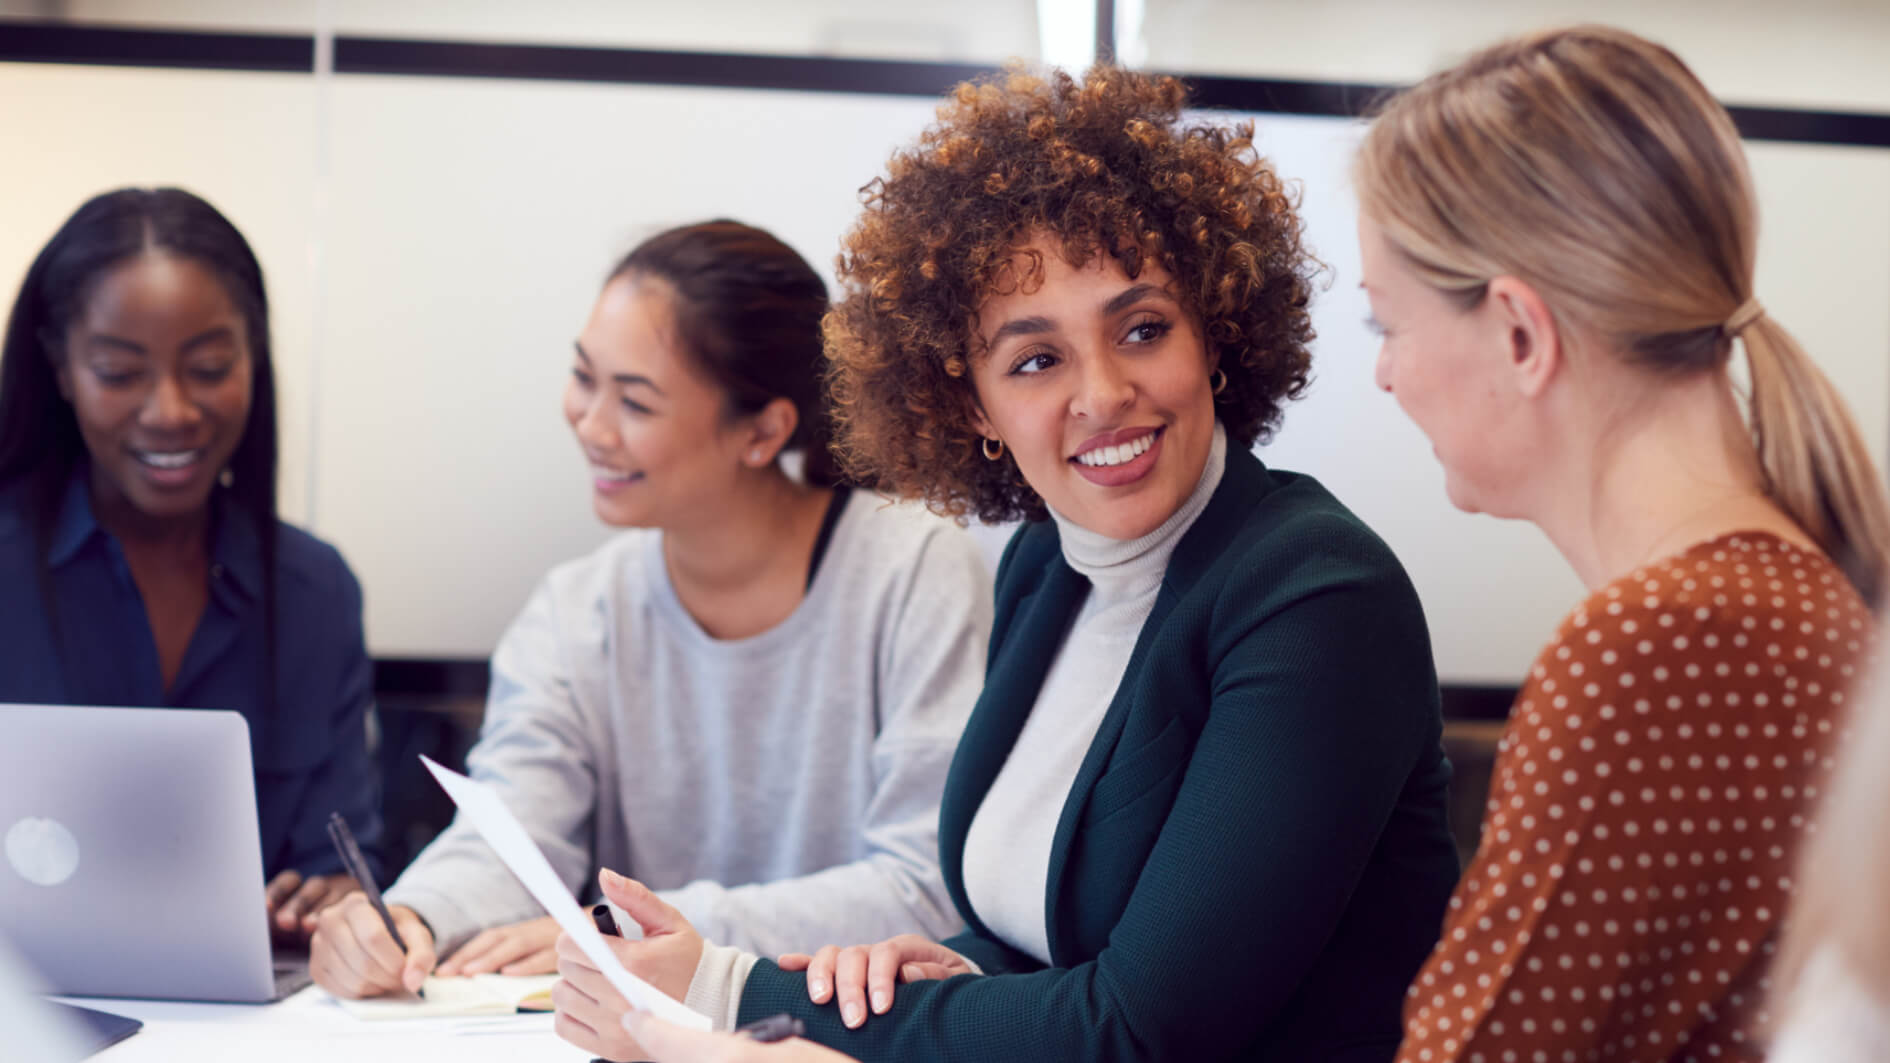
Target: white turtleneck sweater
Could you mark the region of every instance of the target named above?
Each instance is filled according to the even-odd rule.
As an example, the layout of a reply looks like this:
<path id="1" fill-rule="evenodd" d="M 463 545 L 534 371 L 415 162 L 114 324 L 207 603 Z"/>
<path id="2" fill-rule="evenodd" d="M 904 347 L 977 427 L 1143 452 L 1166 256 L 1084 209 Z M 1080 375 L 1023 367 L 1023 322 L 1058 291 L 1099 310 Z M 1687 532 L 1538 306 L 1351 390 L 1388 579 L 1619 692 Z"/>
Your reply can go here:
<path id="1" fill-rule="evenodd" d="M 997 937 L 1047 965 L 1051 963 L 1047 934 L 1048 871 L 1054 834 L 1071 787 L 1126 669 L 1126 664 L 1156 598 L 1175 547 L 1205 507 L 1223 476 L 1226 457 L 1226 435 L 1217 421 L 1208 457 L 1194 490 L 1165 522 L 1144 537 L 1128 541 L 1109 538 L 1072 523 L 1053 510 L 1064 560 L 1092 585 L 1060 648 L 1013 749 L 979 807 L 966 836 L 962 879 L 972 910 Z"/>

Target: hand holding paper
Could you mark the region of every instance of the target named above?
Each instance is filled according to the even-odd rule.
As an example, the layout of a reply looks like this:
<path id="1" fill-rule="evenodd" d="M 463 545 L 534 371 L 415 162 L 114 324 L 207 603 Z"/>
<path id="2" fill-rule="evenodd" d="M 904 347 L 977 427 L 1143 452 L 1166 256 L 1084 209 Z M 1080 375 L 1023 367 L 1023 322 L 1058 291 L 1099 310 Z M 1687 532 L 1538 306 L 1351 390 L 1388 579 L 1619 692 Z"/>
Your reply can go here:
<path id="1" fill-rule="evenodd" d="M 489 787 L 422 757 L 424 764 L 487 843 L 546 911 L 556 920 L 570 942 L 631 1006 L 690 1029 L 710 1030 L 710 1019 L 688 1008 L 627 970 L 605 943 L 585 909 L 578 904 L 523 827 Z"/>
<path id="2" fill-rule="evenodd" d="M 644 886 L 606 869 L 599 872 L 599 884 L 607 898 L 641 929 L 643 940 L 629 941 L 609 936 L 605 942 L 626 967 L 659 989 L 677 997 L 686 995 L 703 953 L 704 942 L 682 914 Z M 629 1035 L 623 1020 L 637 1013 L 594 966 L 569 935 L 558 939 L 558 972 L 563 978 L 552 994 L 557 1013 L 555 1031 L 565 1040 L 600 1057 L 611 1059 L 644 1059 L 648 1055 Z"/>

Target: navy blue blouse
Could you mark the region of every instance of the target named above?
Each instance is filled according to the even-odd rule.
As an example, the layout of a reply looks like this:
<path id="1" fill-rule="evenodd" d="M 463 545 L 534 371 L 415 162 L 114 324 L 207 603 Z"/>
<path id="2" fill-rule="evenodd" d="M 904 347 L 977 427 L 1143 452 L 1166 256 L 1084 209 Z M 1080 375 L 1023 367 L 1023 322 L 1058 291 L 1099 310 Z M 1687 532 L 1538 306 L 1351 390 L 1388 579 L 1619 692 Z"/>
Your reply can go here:
<path id="1" fill-rule="evenodd" d="M 336 549 L 298 529 L 278 523 L 276 572 L 278 660 L 274 711 L 259 703 L 265 666 L 260 529 L 248 513 L 212 498 L 210 599 L 168 694 L 142 599 L 117 539 L 97 523 L 90 508 L 86 465 L 82 461 L 69 484 L 51 534 L 48 558 L 59 631 L 55 640 L 40 587 L 34 533 L 19 486 L 0 491 L 0 702 L 236 710 L 245 717 L 250 731 L 265 877 L 290 868 L 309 876 L 342 870 L 324 829 L 330 812 L 343 813 L 379 875 L 379 789 L 367 746 L 366 717 L 371 701 L 371 666 L 365 649 L 360 585 Z"/>

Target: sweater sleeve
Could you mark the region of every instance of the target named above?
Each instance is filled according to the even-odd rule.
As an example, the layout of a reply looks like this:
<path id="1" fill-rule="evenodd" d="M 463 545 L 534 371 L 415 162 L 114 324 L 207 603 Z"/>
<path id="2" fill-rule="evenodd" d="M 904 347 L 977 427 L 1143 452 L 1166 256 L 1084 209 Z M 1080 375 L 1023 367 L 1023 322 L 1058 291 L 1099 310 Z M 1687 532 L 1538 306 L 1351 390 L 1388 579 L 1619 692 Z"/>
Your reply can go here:
<path id="1" fill-rule="evenodd" d="M 1290 1001 L 1336 928 L 1417 758 L 1435 695 L 1422 619 L 1407 583 L 1366 572 L 1361 579 L 1330 581 L 1273 605 L 1259 587 L 1232 587 L 1221 597 L 1224 612 L 1204 661 L 1212 677 L 1207 717 L 1171 810 L 1108 943 L 1092 961 L 1026 973 L 968 975 L 899 987 L 892 1011 L 848 1032 L 832 1006 L 811 1006 L 801 978 L 762 960 L 751 972 L 742 997 L 741 1021 L 784 1010 L 805 1019 L 810 1037 L 867 1061 L 1026 1058 L 1039 1062 L 1230 1058 L 1244 1050 Z M 1156 645 L 1153 652 L 1183 654 L 1189 647 Z"/>
<path id="2" fill-rule="evenodd" d="M 596 785 L 592 748 L 586 737 L 561 643 L 553 593 L 543 582 L 501 640 L 492 658 L 490 695 L 480 737 L 467 758 L 469 775 L 494 787 L 503 801 L 519 818 L 567 887 L 582 897 L 592 860 L 589 839 Z M 544 912 L 469 823 L 460 816 L 420 854 L 387 893 L 388 903 L 410 906 L 430 925 L 440 956 L 446 956 L 479 930 L 535 918 Z"/>
<path id="3" fill-rule="evenodd" d="M 971 539 L 951 528 L 929 537 L 914 570 L 895 584 L 895 598 L 877 635 L 877 715 L 882 723 L 871 750 L 875 784 L 864 819 L 862 857 L 798 877 L 730 887 L 704 879 L 661 893 L 708 939 L 769 956 L 831 943 L 844 945 L 877 941 L 907 932 L 942 938 L 962 925 L 943 883 L 937 850 L 938 805 L 956 744 L 983 682 L 986 636 L 991 624 L 991 594 L 982 561 Z"/>

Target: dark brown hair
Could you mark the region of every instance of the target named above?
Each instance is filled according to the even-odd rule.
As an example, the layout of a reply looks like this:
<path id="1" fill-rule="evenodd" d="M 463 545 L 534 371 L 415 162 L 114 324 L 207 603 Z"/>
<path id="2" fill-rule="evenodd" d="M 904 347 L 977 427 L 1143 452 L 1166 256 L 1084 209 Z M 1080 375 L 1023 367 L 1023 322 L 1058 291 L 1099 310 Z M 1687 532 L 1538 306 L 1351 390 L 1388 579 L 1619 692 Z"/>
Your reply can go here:
<path id="1" fill-rule="evenodd" d="M 659 279 L 671 288 L 674 319 L 687 353 L 725 393 L 731 415 L 755 414 L 775 398 L 787 398 L 795 406 L 800 422 L 785 448 L 804 452 L 806 480 L 817 486 L 831 486 L 842 479 L 831 449 L 831 421 L 824 392 L 820 320 L 829 306 L 823 280 L 798 253 L 769 232 L 724 218 L 668 230 L 641 243 L 612 270 L 611 280 L 629 273 Z"/>
<path id="2" fill-rule="evenodd" d="M 255 521 L 261 544 L 265 657 L 260 704 L 273 711 L 276 680 L 277 424 L 267 300 L 262 269 L 248 242 L 227 218 L 200 197 L 178 188 L 122 188 L 95 196 L 77 208 L 35 257 L 14 301 L 0 353 L 0 489 L 19 485 L 37 546 L 37 571 L 46 613 L 56 633 L 59 612 L 47 560 L 62 491 L 86 450 L 73 406 L 59 394 L 57 379 L 67 333 L 106 272 L 141 255 L 158 253 L 195 262 L 212 271 L 245 321 L 253 390 L 246 424 L 227 468 L 233 479 L 215 489 Z"/>
<path id="3" fill-rule="evenodd" d="M 1215 412 L 1236 444 L 1248 446 L 1277 427 L 1284 402 L 1300 394 L 1309 376 L 1310 294 L 1316 263 L 1304 252 L 1294 198 L 1252 145 L 1252 127 L 1182 123 L 1185 89 L 1178 80 L 1098 66 L 1079 82 L 1060 72 L 1041 78 L 1017 70 L 955 88 L 915 147 L 893 155 L 887 174 L 863 190 L 864 213 L 845 241 L 839 267 L 844 294 L 825 324 L 841 460 L 853 475 L 900 496 L 921 498 L 937 512 L 992 521 L 1044 518 L 1047 510 L 1009 457 L 985 461 L 971 415 L 976 399 L 967 370 L 978 355 L 976 309 L 990 295 L 1039 282 L 1013 266 L 1018 251 L 1038 233 L 1048 233 L 1075 266 L 1107 253 L 1133 278 L 1151 261 L 1172 275 L 1175 297 L 1198 322 L 1209 353 L 1228 379 L 1215 398 Z"/>

